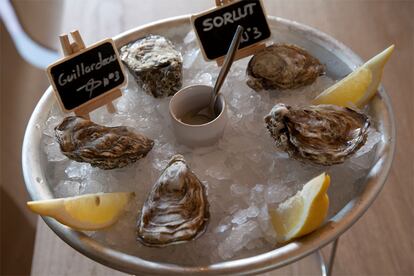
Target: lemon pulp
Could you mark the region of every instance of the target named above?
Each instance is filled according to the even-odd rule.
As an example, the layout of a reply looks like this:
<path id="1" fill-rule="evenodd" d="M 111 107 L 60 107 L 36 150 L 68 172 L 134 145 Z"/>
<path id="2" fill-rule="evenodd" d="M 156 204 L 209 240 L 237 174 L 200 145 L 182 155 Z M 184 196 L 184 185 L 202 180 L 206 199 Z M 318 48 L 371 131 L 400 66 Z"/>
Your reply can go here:
<path id="1" fill-rule="evenodd" d="M 367 104 L 376 93 L 382 77 L 384 67 L 394 49 L 394 44 L 372 58 L 363 65 L 343 79 L 328 88 L 319 95 L 313 100 L 313 104 L 333 104 L 345 107 L 358 107 L 360 108 Z"/>
<path id="2" fill-rule="evenodd" d="M 40 215 L 49 216 L 57 220 L 63 224 L 75 229 L 82 230 L 95 230 L 104 228 L 109 226 L 116 222 L 122 212 L 134 193 L 98 193 L 72 197 L 37 201 L 31 201 L 27 203 L 28 207 L 34 212 Z"/>
<path id="3" fill-rule="evenodd" d="M 330 182 L 330 177 L 325 172 L 305 184 L 302 190 L 295 195 L 279 205 L 276 209 L 269 210 L 273 227 L 276 232 L 278 242 L 286 242 L 292 239 L 308 234 L 318 228 L 323 222 L 327 214 L 329 206 L 329 199 L 327 192 Z"/>

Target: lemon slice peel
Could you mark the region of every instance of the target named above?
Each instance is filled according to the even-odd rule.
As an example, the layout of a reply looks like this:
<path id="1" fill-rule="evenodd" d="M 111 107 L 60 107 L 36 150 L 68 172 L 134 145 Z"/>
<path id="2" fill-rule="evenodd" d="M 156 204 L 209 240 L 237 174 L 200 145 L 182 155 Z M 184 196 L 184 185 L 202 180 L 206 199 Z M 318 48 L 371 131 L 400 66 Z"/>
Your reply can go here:
<path id="1" fill-rule="evenodd" d="M 120 192 L 118 193 L 104 193 L 90 194 L 72 197 L 27 202 L 27 205 L 31 211 L 40 215 L 52 217 L 61 223 L 72 228 L 79 230 L 99 230 L 110 226 L 115 223 L 123 212 L 130 199 L 136 194 L 128 192 Z"/>

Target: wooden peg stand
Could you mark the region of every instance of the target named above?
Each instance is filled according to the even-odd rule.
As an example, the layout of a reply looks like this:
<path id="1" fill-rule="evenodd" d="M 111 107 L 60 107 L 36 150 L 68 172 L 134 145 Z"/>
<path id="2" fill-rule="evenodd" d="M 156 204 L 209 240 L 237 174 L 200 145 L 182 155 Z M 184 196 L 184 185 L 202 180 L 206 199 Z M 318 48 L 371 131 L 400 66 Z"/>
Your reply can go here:
<path id="1" fill-rule="evenodd" d="M 216 6 L 220 6 L 228 4 L 232 2 L 233 1 L 235 0 L 215 0 L 216 4 Z"/>
<path id="2" fill-rule="evenodd" d="M 74 112 L 77 116 L 81 116 L 85 118 L 90 119 L 89 113 L 94 110 L 103 105 L 105 105 L 109 113 L 115 113 L 116 109 L 112 102 L 114 100 L 122 95 L 121 91 L 117 88 L 115 91 L 97 99 L 89 102 L 88 104 L 82 106 L 75 109 Z M 78 30 L 70 32 L 71 36 L 72 36 L 73 42 L 71 43 L 67 34 L 61 35 L 60 34 L 59 38 L 65 57 L 68 57 L 84 49 L 85 49 L 85 45 L 81 36 Z"/>

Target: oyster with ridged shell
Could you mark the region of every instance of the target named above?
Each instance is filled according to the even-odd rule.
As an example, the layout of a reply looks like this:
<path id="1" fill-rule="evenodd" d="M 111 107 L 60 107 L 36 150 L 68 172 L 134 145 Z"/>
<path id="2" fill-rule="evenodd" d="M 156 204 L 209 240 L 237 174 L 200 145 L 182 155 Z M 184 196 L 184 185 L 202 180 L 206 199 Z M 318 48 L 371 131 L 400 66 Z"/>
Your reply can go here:
<path id="1" fill-rule="evenodd" d="M 323 165 L 331 165 L 341 163 L 348 157 L 358 150 L 366 142 L 370 122 L 367 116 L 354 110 L 333 105 L 322 105 L 299 107 L 294 107 L 283 104 L 276 104 L 265 118 L 266 125 L 272 137 L 275 139 L 277 147 L 285 151 L 292 157 L 301 160 L 306 160 Z"/>
<path id="2" fill-rule="evenodd" d="M 164 37 L 157 35 L 149 35 L 145 37 L 124 46 L 120 49 L 120 58 L 125 63 L 139 85 L 148 93 L 156 97 L 165 97 L 173 95 L 182 87 L 182 69 L 183 59 L 181 54 L 175 47 L 171 41 Z"/>
<path id="3" fill-rule="evenodd" d="M 154 144 L 153 140 L 135 132 L 125 126 L 111 127 L 107 127 L 96 124 L 89 120 L 75 116 L 65 117 L 60 125 L 55 128 L 55 136 L 60 146 L 61 152 L 70 159 L 80 162 L 86 162 L 102 169 L 109 169 L 120 168 L 132 163 L 145 156 L 152 148 Z"/>
<path id="4" fill-rule="evenodd" d="M 273 44 L 258 52 L 252 57 L 248 64 L 247 71 L 248 80 L 247 81 L 248 86 L 257 91 L 265 89 L 292 89 L 308 85 L 314 82 L 318 76 L 324 74 L 324 67 L 318 60 L 303 49 L 295 45 L 287 44 Z"/>
<path id="5" fill-rule="evenodd" d="M 193 240 L 203 234 L 206 228 L 209 217 L 209 206 L 204 185 L 189 168 L 182 155 L 174 155 L 153 187 L 142 208 L 141 214 L 137 224 L 137 232 L 138 240 L 146 246 L 161 247 Z"/>

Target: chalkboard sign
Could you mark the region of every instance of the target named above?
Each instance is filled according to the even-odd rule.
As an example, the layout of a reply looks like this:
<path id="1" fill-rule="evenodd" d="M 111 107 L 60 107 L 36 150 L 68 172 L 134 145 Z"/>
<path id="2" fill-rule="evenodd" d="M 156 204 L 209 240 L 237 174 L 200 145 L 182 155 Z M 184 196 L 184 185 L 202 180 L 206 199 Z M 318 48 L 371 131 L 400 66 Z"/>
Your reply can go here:
<path id="1" fill-rule="evenodd" d="M 247 47 L 269 38 L 271 33 L 267 22 L 265 13 L 262 4 L 260 0 L 242 0 L 210 10 L 192 17 L 193 26 L 200 43 L 204 57 L 209 60 L 213 60 L 223 56 L 226 54 L 234 34 L 238 25 L 244 26 L 244 31 L 239 48 L 240 49 Z"/>
<path id="2" fill-rule="evenodd" d="M 107 39 L 71 55 L 49 66 L 47 70 L 49 79 L 57 95 L 61 105 L 65 111 L 71 111 L 98 99 L 125 84 L 126 80 L 120 60 L 119 56 L 112 39 Z"/>

